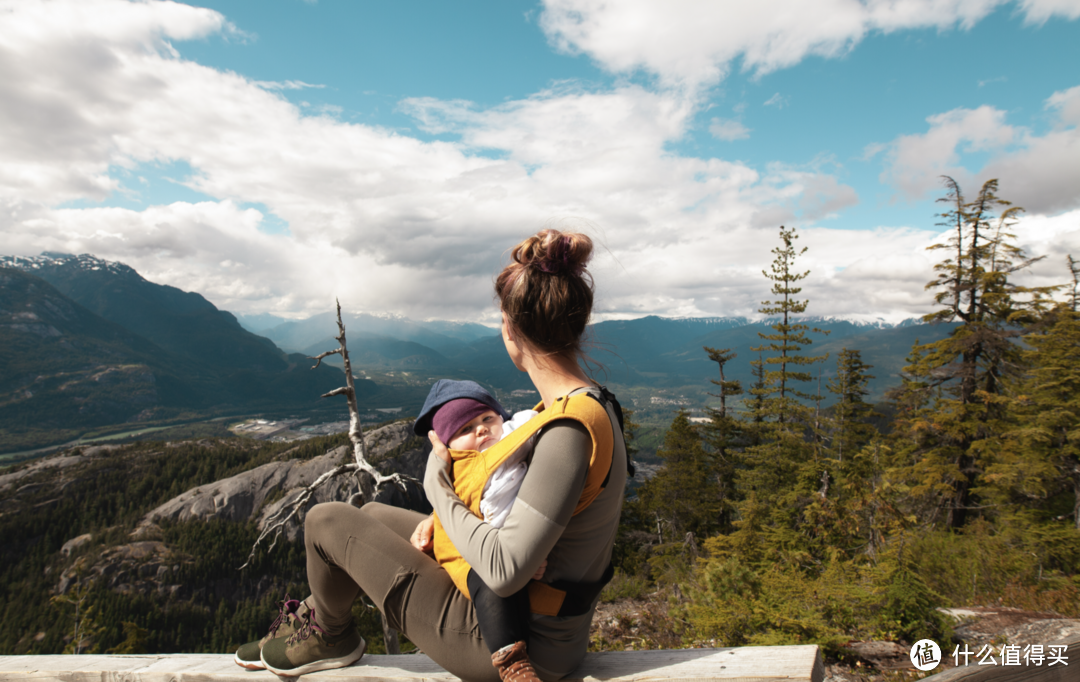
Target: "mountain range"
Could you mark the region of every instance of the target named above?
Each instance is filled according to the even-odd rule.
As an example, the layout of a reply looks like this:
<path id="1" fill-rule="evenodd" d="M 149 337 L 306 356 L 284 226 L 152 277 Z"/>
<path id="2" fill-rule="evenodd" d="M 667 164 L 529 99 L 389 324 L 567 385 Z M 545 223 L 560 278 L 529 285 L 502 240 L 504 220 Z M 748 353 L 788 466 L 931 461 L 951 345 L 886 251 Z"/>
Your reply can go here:
<path id="1" fill-rule="evenodd" d="M 33 258 L 0 257 L 0 453 L 63 442 L 98 427 L 127 424 L 135 428 L 196 417 L 269 409 L 306 408 L 316 404 L 320 395 L 342 384 L 340 371 L 325 366 L 313 372 L 306 357 L 281 351 L 269 340 L 244 330 L 230 313 L 221 311 L 200 295 L 147 281 L 130 267 L 84 255 L 48 254 Z"/>
<path id="2" fill-rule="evenodd" d="M 66 441 L 92 428 L 122 424 L 147 425 L 182 419 L 274 409 L 315 409 L 319 395 L 341 384 L 340 372 L 325 366 L 311 373 L 308 357 L 336 347 L 334 318 L 329 311 L 304 320 L 282 321 L 269 315 L 238 317 L 216 308 L 200 294 L 149 282 L 128 266 L 87 255 L 46 253 L 34 258 L 0 256 L 0 452 Z M 726 366 L 726 377 L 751 384 L 750 362 L 775 320 L 738 317 L 670 318 L 652 316 L 631 320 L 608 320 L 589 328 L 586 350 L 600 380 L 632 396 L 635 409 L 649 409 L 651 395 L 669 396 L 677 404 L 691 407 L 707 405 L 717 369 L 702 347 L 731 348 L 738 356 Z M 532 388 L 527 376 L 512 366 L 497 330 L 477 324 L 355 313 L 344 314 L 354 371 L 371 372 L 374 379 L 358 381 L 359 402 L 370 407 L 399 407 L 405 415 L 418 410 L 433 378 L 472 378 L 494 389 L 501 399 Z M 859 349 L 875 378 L 868 385 L 873 400 L 895 385 L 914 341 L 930 342 L 950 333 L 950 325 L 929 326 L 912 319 L 895 325 L 881 321 L 807 317 L 799 321 L 824 330 L 803 353 L 829 357 L 818 366 L 823 392 L 841 348 Z M 519 397 L 521 408 L 536 397 Z M 241 324 L 262 328 L 258 335 Z"/>

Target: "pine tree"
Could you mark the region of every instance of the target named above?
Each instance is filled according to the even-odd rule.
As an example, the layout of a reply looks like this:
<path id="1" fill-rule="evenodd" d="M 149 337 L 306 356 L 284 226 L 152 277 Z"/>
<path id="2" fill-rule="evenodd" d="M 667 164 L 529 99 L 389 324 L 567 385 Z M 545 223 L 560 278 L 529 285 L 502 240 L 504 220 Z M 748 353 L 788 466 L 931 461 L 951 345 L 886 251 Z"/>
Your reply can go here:
<path id="1" fill-rule="evenodd" d="M 800 352 L 812 342 L 807 333 L 821 331 L 795 321 L 793 316 L 806 312 L 809 301 L 794 299 L 802 290 L 796 283 L 806 278 L 810 271 L 796 272 L 795 259 L 807 251 L 795 249 L 796 231 L 781 227 L 780 234 L 783 246 L 772 249 L 775 257 L 770 270 L 762 273 L 773 283 L 771 292 L 777 299 L 763 302 L 759 312 L 780 317 L 772 327 L 773 333 L 758 333 L 765 343 L 751 350 L 759 352 L 759 360 L 750 361 L 757 379 L 751 391 L 751 444 L 743 453 L 744 466 L 739 475 L 741 484 L 767 497 L 781 492 L 794 494 L 801 478 L 816 481 L 819 475 L 813 449 L 807 441 L 808 410 L 800 400 L 811 399 L 811 395 L 797 388 L 796 382 L 811 381 L 811 374 L 803 369 L 827 356 L 810 357 Z"/>
<path id="2" fill-rule="evenodd" d="M 874 414 L 873 406 L 865 402 L 868 381 L 874 377 L 867 372 L 871 367 L 863 362 L 859 351 L 845 348 L 838 354 L 836 376 L 828 382 L 828 391 L 837 397 L 836 403 L 819 418 L 815 418 L 815 440 L 822 443 L 824 455 L 820 464 L 820 486 L 808 505 L 804 515 L 809 523 L 805 534 L 816 543 L 817 553 L 826 553 L 830 549 L 838 555 L 852 556 L 863 549 L 872 557 L 880 541 L 877 516 L 880 503 L 876 494 L 882 470 L 878 449 L 868 447 L 879 434 L 870 421 Z"/>
<path id="3" fill-rule="evenodd" d="M 730 348 L 718 349 L 705 346 L 704 350 L 718 365 L 720 380 L 710 379 L 718 387 L 719 393 L 709 394 L 720 399 L 720 409 L 708 408 L 710 422 L 704 429 L 704 438 L 711 455 L 710 471 L 717 485 L 720 498 L 719 527 L 722 532 L 729 532 L 734 518 L 737 495 L 735 476 L 738 456 L 741 449 L 746 443 L 747 434 L 743 421 L 728 410 L 727 399 L 744 393 L 739 380 L 726 380 L 725 365 L 737 356 Z"/>
<path id="4" fill-rule="evenodd" d="M 764 275 L 773 282 L 771 293 L 778 299 L 763 302 L 759 312 L 768 315 L 780 315 L 780 320 L 772 326 L 774 333 L 757 335 L 766 343 L 751 349 L 777 354 L 764 359 L 764 381 L 770 393 L 767 401 L 776 421 L 782 423 L 793 419 L 800 406 L 798 399 L 811 399 L 812 396 L 796 388 L 792 382 L 808 382 L 813 378 L 809 372 L 799 369 L 823 360 L 826 356 L 812 357 L 798 354 L 812 342 L 806 332 L 826 333 L 792 320 L 792 316 L 804 313 L 808 306 L 808 301 L 794 299 L 803 290 L 797 283 L 809 276 L 809 271 L 798 273 L 795 269 L 795 259 L 807 251 L 806 247 L 797 251 L 793 244 L 798 237 L 794 229 L 780 227 L 780 237 L 784 245 L 771 250 L 776 256 L 769 271 L 763 271 Z"/>
<path id="5" fill-rule="evenodd" d="M 637 515 L 644 520 L 654 516 L 671 533 L 666 542 L 681 538 L 687 533 L 693 533 L 698 539 L 716 533 L 719 527 L 720 495 L 715 480 L 709 473 L 708 457 L 703 447 L 700 435 L 684 411 L 680 411 L 673 421 L 657 454 L 664 459 L 664 467 L 638 488 Z"/>
<path id="6" fill-rule="evenodd" d="M 1075 528 L 1080 531 L 1080 315 L 1068 305 L 1063 305 L 1047 315 L 1046 327 L 1023 338 L 1030 348 L 1025 354 L 1031 368 L 1020 385 L 1020 395 L 1015 403 L 1019 419 L 1016 427 L 1009 432 L 1004 457 L 987 471 L 996 488 L 1006 491 L 1007 499 L 1056 517 L 1071 516 Z M 1068 514 L 1059 514 L 1054 501 L 1064 496 L 1068 498 Z"/>
<path id="7" fill-rule="evenodd" d="M 780 228 L 782 245 L 772 250 L 775 257 L 770 270 L 762 273 L 771 281 L 774 300 L 763 302 L 760 312 L 778 318 L 770 333 L 759 333 L 763 343 L 752 349 L 758 352 L 758 359 L 751 362 L 755 378 L 748 403 L 748 419 L 743 424 L 745 447 L 741 450 L 735 475 L 741 500 L 738 507 L 741 520 L 732 538 L 733 542 L 746 544 L 743 537 L 752 530 L 769 536 L 769 551 L 788 560 L 824 550 L 816 539 L 808 537 L 805 531 L 822 517 L 813 508 L 828 477 L 813 428 L 813 415 L 803 401 L 815 397 L 797 387 L 801 383 L 813 379 L 808 366 L 825 358 L 805 355 L 802 351 L 812 343 L 808 333 L 819 331 L 797 321 L 795 316 L 805 312 L 809 301 L 795 298 L 803 291 L 797 284 L 808 276 L 808 271 L 798 272 L 794 263 L 807 249 L 795 249 L 796 231 Z M 761 523 L 747 524 L 749 518 L 758 519 Z"/>
<path id="8" fill-rule="evenodd" d="M 832 457 L 842 465 L 846 454 L 850 458 L 857 450 L 866 445 L 878 431 L 869 421 L 874 413 L 873 406 L 863 400 L 868 394 L 867 384 L 874 376 L 867 373 L 871 366 L 865 364 L 862 360 L 860 351 L 843 348 L 837 358 L 837 374 L 828 384 L 828 390 L 838 398 L 832 409 L 832 417 L 829 424 L 828 447 Z"/>
<path id="9" fill-rule="evenodd" d="M 1021 209 L 996 196 L 998 180 L 987 180 L 974 200 L 966 202 L 956 181 L 946 176 L 947 195 L 939 200 L 949 207 L 940 215 L 952 233 L 946 243 L 932 245 L 929 250 L 947 250 L 950 255 L 934 267 L 939 276 L 926 287 L 939 290 L 934 299 L 941 309 L 922 318 L 929 323 L 953 322 L 958 324 L 947 339 L 913 348 L 913 361 L 904 372 L 919 377 L 918 396 L 895 396 L 900 403 L 917 404 L 931 394 L 931 405 L 918 408 L 897 421 L 895 431 L 915 445 L 904 452 L 909 459 L 905 474 L 917 491 L 935 491 L 946 509 L 945 523 L 954 529 L 966 524 L 969 509 L 975 506 L 974 486 L 994 454 L 995 439 L 1004 429 L 1003 381 L 1021 368 L 1022 358 L 1016 340 L 1020 333 L 1019 325 L 1033 321 L 1053 287 L 1027 288 L 1012 283 L 1009 276 L 1035 262 L 1013 243 L 1012 228 Z"/>

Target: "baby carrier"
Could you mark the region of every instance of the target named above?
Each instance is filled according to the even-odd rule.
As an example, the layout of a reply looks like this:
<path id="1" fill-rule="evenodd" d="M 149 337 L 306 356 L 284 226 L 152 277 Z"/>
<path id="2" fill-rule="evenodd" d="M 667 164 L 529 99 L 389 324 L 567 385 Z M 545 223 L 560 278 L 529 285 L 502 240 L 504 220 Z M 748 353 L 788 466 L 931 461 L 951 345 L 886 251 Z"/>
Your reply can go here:
<path id="1" fill-rule="evenodd" d="M 534 408 L 539 414 L 483 452 L 451 450 L 454 489 L 467 508 L 479 517 L 481 497 L 487 480 L 501 464 L 550 422 L 560 419 L 571 419 L 582 424 L 591 436 L 592 446 L 584 488 L 573 513 L 577 515 L 589 506 L 607 485 L 610 475 L 616 437 L 605 405 L 612 405 L 621 431 L 623 424 L 622 411 L 615 397 L 603 387 L 599 387 L 600 397 L 589 391 L 559 398 L 546 410 L 542 402 Z M 614 573 L 610 563 L 600 581 L 593 583 L 558 581 L 549 583 L 533 580 L 528 585 L 531 612 L 551 616 L 572 616 L 586 613 L 597 595 Z M 433 539 L 435 556 L 462 593 L 469 597 L 467 581 L 470 566 L 454 547 L 436 514 Z M 633 477 L 633 467 L 627 454 L 627 474 Z"/>

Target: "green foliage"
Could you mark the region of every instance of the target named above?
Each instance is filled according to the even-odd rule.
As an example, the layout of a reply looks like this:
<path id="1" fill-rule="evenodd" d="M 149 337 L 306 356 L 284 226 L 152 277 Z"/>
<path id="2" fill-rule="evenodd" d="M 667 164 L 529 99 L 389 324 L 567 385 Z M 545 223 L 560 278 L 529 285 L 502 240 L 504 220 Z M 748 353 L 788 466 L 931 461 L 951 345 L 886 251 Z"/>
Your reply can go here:
<path id="1" fill-rule="evenodd" d="M 996 196 L 997 180 L 986 181 L 973 201 L 966 202 L 956 181 L 945 177 L 948 193 L 942 200 L 949 208 L 941 215 L 953 234 L 946 243 L 932 245 L 930 250 L 946 250 L 947 256 L 934 267 L 939 276 L 926 287 L 940 289 L 934 299 L 942 308 L 923 319 L 928 322 L 960 322 L 947 338 L 912 349 L 912 364 L 905 370 L 909 377 L 896 400 L 908 407 L 894 432 L 908 442 L 895 473 L 910 483 L 915 494 L 924 496 L 945 510 L 943 522 L 956 529 L 966 524 L 971 509 L 979 505 L 978 481 L 997 455 L 997 439 L 1007 428 L 1007 383 L 1022 363 L 1018 324 L 1033 322 L 1054 287 L 1026 288 L 1012 282 L 1009 276 L 1033 263 L 1013 241 L 1011 229 L 1021 209 Z"/>
<path id="2" fill-rule="evenodd" d="M 661 537 L 669 541 L 680 540 L 689 533 L 698 538 L 716 532 L 720 502 L 717 486 L 708 469 L 708 460 L 699 435 L 685 412 L 679 412 L 667 433 L 658 454 L 666 465 L 654 476 L 637 489 L 638 499 L 627 504 L 634 507 L 634 512 L 643 519 L 654 519 Z"/>
<path id="3" fill-rule="evenodd" d="M 639 599 L 645 596 L 649 589 L 649 583 L 643 576 L 628 574 L 621 569 L 617 569 L 611 581 L 603 588 L 600 598 L 601 602 L 611 602 L 622 599 Z"/>
<path id="4" fill-rule="evenodd" d="M 846 561 L 834 561 L 822 566 L 808 569 L 784 563 L 750 565 L 736 555 L 721 555 L 702 562 L 692 583 L 685 587 L 687 601 L 676 610 L 690 625 L 695 639 L 715 639 L 718 645 L 729 646 L 816 643 L 833 652 L 851 639 L 900 638 L 911 641 L 926 637 L 947 641 L 951 633 L 947 618 L 936 609 L 943 602 L 914 571 L 892 563 L 874 566 Z"/>
<path id="5" fill-rule="evenodd" d="M 705 346 L 704 349 L 711 359 L 718 364 L 720 380 L 710 379 L 712 383 L 718 387 L 719 393 L 713 395 L 721 400 L 719 409 L 707 409 L 711 422 L 704 428 L 704 436 L 708 451 L 710 468 L 716 480 L 720 506 L 718 510 L 718 531 L 729 532 L 735 515 L 738 496 L 736 484 L 736 473 L 738 450 L 746 443 L 747 435 L 741 419 L 727 409 L 727 399 L 742 394 L 743 390 L 740 382 L 725 379 L 725 365 L 737 356 L 730 348 L 720 349 Z"/>
<path id="6" fill-rule="evenodd" d="M 88 598 L 91 591 L 91 583 L 80 580 L 69 593 L 52 596 L 50 603 L 72 622 L 71 634 L 64 639 L 68 641 L 62 653 L 69 654 L 96 653 L 100 648 L 98 640 L 105 628 L 99 624 L 97 608 Z"/>
<path id="7" fill-rule="evenodd" d="M 882 629 L 908 642 L 914 642 L 924 638 L 939 641 L 948 641 L 951 636 L 951 625 L 947 616 L 936 609 L 945 603 L 941 596 L 931 590 L 921 576 L 903 563 L 882 568 L 884 575 L 884 587 L 879 588 L 880 600 L 877 618 Z"/>
<path id="8" fill-rule="evenodd" d="M 947 245 L 956 253 L 938 266 L 941 310 L 928 318 L 955 326 L 947 338 L 913 347 L 900 389 L 893 393 L 894 430 L 885 440 L 873 425 L 882 419 L 866 401 L 870 370 L 857 349 L 842 348 L 828 388 L 837 402 L 827 410 L 812 410 L 804 402 L 813 397 L 786 384 L 810 378 L 804 371 L 786 371 L 803 346 L 805 332 L 783 316 L 755 363 L 755 379 L 741 413 L 728 410 L 725 365 L 733 356 L 732 349 L 704 349 L 720 369 L 721 404 L 703 433 L 712 473 L 725 495 L 736 500 L 732 516 L 702 545 L 707 555 L 688 576 L 688 551 L 670 540 L 643 550 L 657 586 L 676 582 L 683 597 L 673 599 L 671 612 L 685 642 L 729 645 L 815 642 L 832 651 L 851 639 L 950 640 L 950 621 L 937 609 L 949 605 L 994 603 L 1075 613 L 1080 611 L 1080 528 L 1080 460 L 1077 456 L 1080 428 L 1080 322 L 1069 305 L 1046 311 L 1045 300 L 1054 288 L 1026 289 L 1009 282 L 1009 275 L 1030 263 L 1010 242 L 1009 225 L 1017 209 L 1007 209 L 995 223 L 991 210 L 1008 204 L 995 197 L 996 183 L 988 183 L 974 202 L 965 203 L 953 182 L 948 198 L 956 234 Z M 777 298 L 765 313 L 804 312 L 806 301 L 792 301 L 804 273 L 794 273 L 791 235 L 784 231 L 771 276 Z M 1027 324 L 1026 350 L 1016 342 Z"/>
<path id="9" fill-rule="evenodd" d="M 768 315 L 780 315 L 779 321 L 772 325 L 773 333 L 759 333 L 759 337 L 766 343 L 751 350 L 764 351 L 774 354 L 755 362 L 764 369 L 763 380 L 766 392 L 766 412 L 782 423 L 792 418 L 799 405 L 797 398 L 807 399 L 813 397 L 794 386 L 792 382 L 809 382 L 813 376 L 803 368 L 825 359 L 825 356 L 811 357 L 799 353 L 812 342 L 806 332 L 824 332 L 793 320 L 792 316 L 805 313 L 809 301 L 794 299 L 803 289 L 795 284 L 806 278 L 810 272 L 794 272 L 795 259 L 806 252 L 806 248 L 797 251 L 793 244 L 798 237 L 795 230 L 781 227 L 779 233 L 784 246 L 772 249 L 775 256 L 770 272 L 762 272 L 773 284 L 771 292 L 779 299 L 763 302 L 759 312 Z"/>
<path id="10" fill-rule="evenodd" d="M 55 606 L 49 602 L 66 562 L 58 552 L 65 541 L 83 534 L 92 534 L 94 540 L 73 559 L 91 563 L 103 547 L 131 542 L 127 534 L 147 511 L 191 488 L 218 480 L 282 457 L 310 459 L 346 441 L 345 435 L 307 440 L 298 445 L 238 440 L 174 443 L 140 442 L 70 465 L 59 478 L 52 473 L 33 474 L 20 481 L 19 492 L 6 492 L 0 503 L 0 599 L 20 607 L 6 611 L 0 623 L 0 651 L 7 653 L 59 653 L 74 640 L 75 610 L 67 595 Z M 274 611 L 273 601 L 291 588 L 297 594 L 303 591 L 304 553 L 303 546 L 280 547 L 241 576 L 235 569 L 243 563 L 257 532 L 241 523 L 165 525 L 165 536 L 181 548 L 175 571 L 184 590 L 173 597 L 151 598 L 111 591 L 88 580 L 80 584 L 82 621 L 87 613 L 105 629 L 93 636 L 83 627 L 85 647 L 101 651 L 120 645 L 127 637 L 122 628 L 126 620 L 150 631 L 144 643 L 148 651 L 227 651 L 229 646 L 262 636 Z M 219 601 L 228 594 L 251 602 Z"/>
<path id="11" fill-rule="evenodd" d="M 1041 325 L 1023 338 L 1030 348 L 1024 354 L 1030 369 L 1019 383 L 1018 394 L 1011 406 L 1017 422 L 1007 431 L 998 458 L 987 467 L 987 480 L 999 502 L 1037 511 L 1045 517 L 1057 518 L 1071 516 L 1074 528 L 1080 530 L 1080 314 L 1064 304 L 1048 314 Z"/>
<path id="12" fill-rule="evenodd" d="M 135 623 L 129 621 L 125 621 L 121 623 L 123 634 L 125 639 L 119 644 L 105 652 L 112 654 L 143 654 L 148 653 L 146 646 L 149 631 Z"/>
<path id="13" fill-rule="evenodd" d="M 699 569 L 695 583 L 686 588 L 687 602 L 676 611 L 690 623 L 695 639 L 716 639 L 717 646 L 800 644 L 816 643 L 834 652 L 858 632 L 857 623 L 869 599 L 870 587 L 863 576 L 850 565 L 840 562 L 831 565 L 818 575 L 808 575 L 793 566 L 776 565 L 755 569 L 736 557 L 709 559 Z"/>
<path id="14" fill-rule="evenodd" d="M 864 363 L 859 351 L 843 348 L 837 358 L 836 376 L 828 382 L 828 390 L 838 397 L 832 409 L 830 427 L 826 442 L 826 449 L 830 457 L 843 464 L 845 452 L 849 457 L 870 442 L 878 430 L 870 424 L 874 414 L 873 406 L 864 401 L 869 380 L 874 377 L 867 372 L 872 368 Z"/>

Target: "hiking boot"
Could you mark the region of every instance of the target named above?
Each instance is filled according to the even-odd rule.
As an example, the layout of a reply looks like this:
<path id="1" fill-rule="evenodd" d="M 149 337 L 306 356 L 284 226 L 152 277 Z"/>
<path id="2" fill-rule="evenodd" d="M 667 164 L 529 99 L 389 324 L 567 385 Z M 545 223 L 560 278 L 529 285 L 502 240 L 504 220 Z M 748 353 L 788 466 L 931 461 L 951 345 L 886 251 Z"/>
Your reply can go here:
<path id="1" fill-rule="evenodd" d="M 295 631 L 289 637 L 277 637 L 267 642 L 261 650 L 261 660 L 265 668 L 281 676 L 297 676 L 315 671 L 349 666 L 361 658 L 367 645 L 354 625 L 350 624 L 342 634 L 330 635 L 317 624 L 314 610 L 310 610 L 302 615 Z"/>
<path id="2" fill-rule="evenodd" d="M 303 602 L 291 598 L 286 594 L 285 599 L 279 603 L 279 611 L 277 617 L 270 627 L 268 634 L 259 640 L 246 643 L 237 650 L 234 656 L 234 663 L 249 670 L 260 670 L 265 668 L 261 660 L 261 651 L 267 642 L 279 636 L 286 637 L 292 634 L 300 620 L 299 610 Z"/>
<path id="3" fill-rule="evenodd" d="M 502 648 L 492 654 L 492 663 L 498 671 L 500 678 L 503 682 L 541 682 L 532 665 L 526 650 L 526 644 L 523 640 Z"/>

